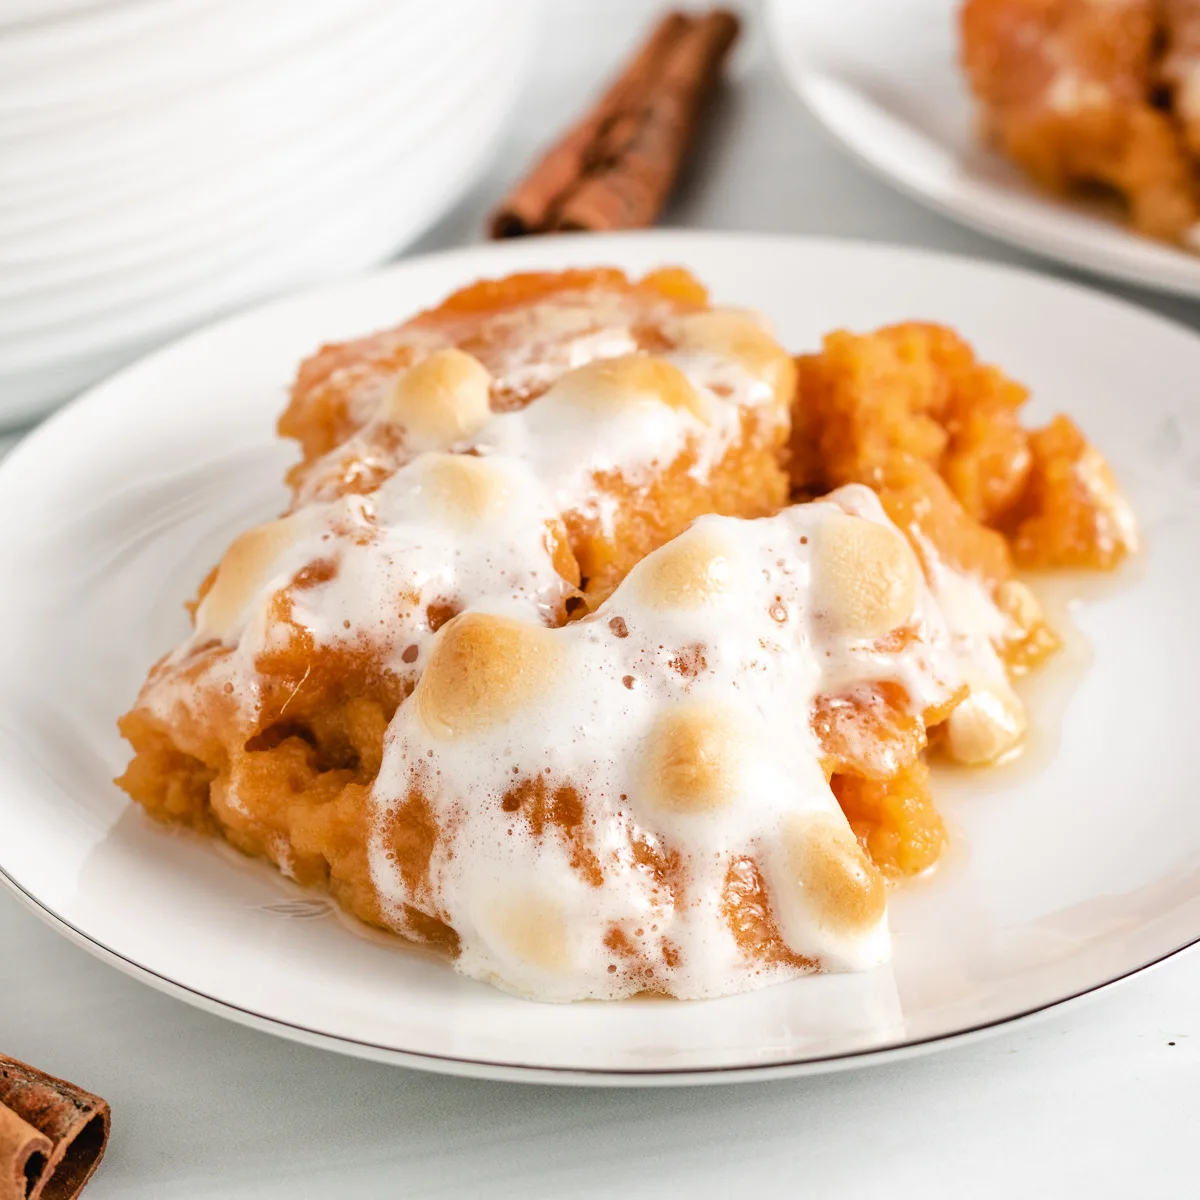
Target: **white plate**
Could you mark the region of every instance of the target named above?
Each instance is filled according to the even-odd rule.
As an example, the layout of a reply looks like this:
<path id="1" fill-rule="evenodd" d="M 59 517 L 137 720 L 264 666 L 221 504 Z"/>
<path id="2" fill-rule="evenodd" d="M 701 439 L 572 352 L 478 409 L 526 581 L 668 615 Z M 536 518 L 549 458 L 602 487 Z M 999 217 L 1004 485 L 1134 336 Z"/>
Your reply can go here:
<path id="1" fill-rule="evenodd" d="M 1200 338 L 1128 305 L 1024 273 L 940 256 L 865 245 L 715 235 L 655 234 L 526 240 L 411 261 L 355 282 L 277 303 L 185 339 L 92 391 L 25 441 L 0 468 L 0 545 L 6 578 L 0 601 L 0 874 L 39 912 L 82 945 L 151 984 L 236 1020 L 345 1052 L 442 1071 L 566 1082 L 675 1082 L 740 1079 L 844 1066 L 946 1043 L 1104 986 L 1200 939 L 1200 816 L 1190 759 L 1200 647 L 1195 637 L 1194 597 L 1200 589 L 1200 415 L 1190 405 L 1191 381 L 1200 376 Z M 728 1000 L 547 1006 L 521 1001 L 455 975 L 443 962 L 384 937 L 353 932 L 324 900 L 211 843 L 155 828 L 108 782 L 127 758 L 114 726 L 152 660 L 185 632 L 182 604 L 233 533 L 284 504 L 279 476 L 292 455 L 271 432 L 297 361 L 319 343 L 390 324 L 479 275 L 614 262 L 637 272 L 668 261 L 690 264 L 722 300 L 764 308 L 790 346 L 808 347 L 840 324 L 862 329 L 913 316 L 952 322 L 986 354 L 1035 388 L 1034 420 L 1060 407 L 1076 415 L 1111 458 L 1142 519 L 1150 551 L 1076 614 L 1095 658 L 1080 680 L 1070 653 L 1043 676 L 1040 725 L 1054 732 L 1023 767 L 938 780 L 939 797 L 956 836 L 952 853 L 930 879 L 893 895 L 894 964 L 868 975 L 812 977 Z"/>
<path id="2" fill-rule="evenodd" d="M 957 14 L 962 0 L 844 0 L 826 5 L 799 0 L 768 0 L 767 23 L 779 59 L 796 92 L 833 137 L 866 166 L 919 201 L 981 231 L 1087 271 L 1167 291 L 1200 297 L 1200 258 L 1135 234 L 1100 206 L 1051 197 L 1035 188 L 1015 167 L 980 143 L 976 135 L 975 109 L 958 65 Z"/>

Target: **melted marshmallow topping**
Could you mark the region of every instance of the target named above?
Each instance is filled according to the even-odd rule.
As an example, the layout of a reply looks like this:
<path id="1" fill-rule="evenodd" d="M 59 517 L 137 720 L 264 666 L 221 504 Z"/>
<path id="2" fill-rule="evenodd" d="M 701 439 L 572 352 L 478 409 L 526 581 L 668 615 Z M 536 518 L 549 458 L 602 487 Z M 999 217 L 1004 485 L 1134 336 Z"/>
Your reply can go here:
<path id="1" fill-rule="evenodd" d="M 763 328 L 759 318 L 743 310 L 719 309 L 662 319 L 673 348 L 650 355 L 618 338 L 588 348 L 595 357 L 559 372 L 537 399 L 517 411 L 491 412 L 486 405 L 490 378 L 477 361 L 456 349 L 437 349 L 396 375 L 374 398 L 373 412 L 358 433 L 307 469 L 297 495 L 298 504 L 329 497 L 347 489 L 365 490 L 397 462 L 429 449 L 522 459 L 547 486 L 560 511 L 582 511 L 610 530 L 612 483 L 640 486 L 686 454 L 689 473 L 701 481 L 743 435 L 743 419 L 752 413 L 766 430 L 786 431 L 793 374 L 790 359 Z M 539 319 L 550 320 L 556 309 L 542 305 Z"/>
<path id="2" fill-rule="evenodd" d="M 668 318 L 676 310 L 672 303 L 646 294 L 602 287 L 558 292 L 547 298 L 486 315 L 468 311 L 459 323 L 443 316 L 435 325 L 416 320 L 366 339 L 360 344 L 371 349 L 367 360 L 335 369 L 328 382 L 345 393 L 353 422 L 360 426 L 372 420 L 391 387 L 391 377 L 375 371 L 372 359 L 390 359 L 407 352 L 419 359 L 467 338 L 473 353 L 488 369 L 508 406 L 540 393 L 562 374 L 594 360 L 633 353 L 639 349 L 636 327 Z"/>
<path id="3" fill-rule="evenodd" d="M 559 629 L 545 629 L 505 602 L 489 604 L 457 618 L 438 633 L 418 689 L 393 719 L 373 793 L 372 876 L 390 923 L 405 932 L 413 909 L 450 925 L 458 935 L 460 972 L 539 999 L 617 998 L 650 988 L 686 998 L 724 995 L 813 969 L 856 970 L 878 965 L 889 953 L 883 881 L 860 849 L 828 785 L 810 718 L 817 697 L 883 681 L 899 684 L 914 712 L 946 702 L 960 686 L 950 637 L 908 545 L 868 489 L 855 486 L 759 521 L 709 516 L 640 562 L 596 613 Z"/>
<path id="4" fill-rule="evenodd" d="M 256 708 L 262 687 L 260 658 L 299 632 L 315 647 L 368 647 L 383 669 L 414 679 L 440 622 L 472 605 L 502 603 L 532 622 L 557 622 L 576 582 L 564 577 L 573 567 L 558 515 L 540 481 L 519 460 L 423 453 L 396 472 L 369 496 L 352 495 L 309 505 L 241 535 L 225 553 L 211 586 L 197 607 L 194 634 L 161 665 L 144 700 L 160 712 L 179 701 L 189 688 L 172 686 L 172 671 L 217 641 L 229 650 L 215 664 L 221 681 L 249 712 Z"/>
<path id="5" fill-rule="evenodd" d="M 418 675 L 430 640 L 442 620 L 473 605 L 510 600 L 535 620 L 558 623 L 579 579 L 560 518 L 579 514 L 608 533 L 631 485 L 652 481 L 663 467 L 686 455 L 689 473 L 701 479 L 744 434 L 742 419 L 750 413 L 766 437 L 786 428 L 793 375 L 790 360 L 753 314 L 734 309 L 678 314 L 665 307 L 654 315 L 674 349 L 662 357 L 639 351 L 630 329 L 647 305 L 591 296 L 550 301 L 491 318 L 487 340 L 491 367 L 418 325 L 399 332 L 416 359 L 351 391 L 354 409 L 371 411 L 361 431 L 310 467 L 287 516 L 243 534 L 230 548 L 196 614 L 195 634 L 155 669 L 140 702 L 165 721 L 177 710 L 203 710 L 205 695 L 221 694 L 220 706 L 249 718 L 264 707 L 264 656 L 288 646 L 364 648 L 379 668 L 411 683 Z M 489 405 L 497 387 L 512 393 L 517 372 L 541 360 L 552 385 L 520 411 L 496 412 Z"/>
<path id="6" fill-rule="evenodd" d="M 813 970 L 866 970 L 889 957 L 884 882 L 856 840 L 827 781 L 835 756 L 818 713 L 852 714 L 836 730 L 854 759 L 890 774 L 882 708 L 949 717 L 944 743 L 954 757 L 977 763 L 1000 756 L 1019 739 L 1025 719 L 1007 678 L 1002 649 L 1033 620 L 1013 619 L 1022 596 L 1001 605 L 982 581 L 951 569 L 924 545 L 919 560 L 868 488 L 854 485 L 759 521 L 707 516 L 640 561 L 594 614 L 564 625 L 580 580 L 566 524 L 579 513 L 606 530 L 674 463 L 701 482 L 740 441 L 786 433 L 795 367 L 752 314 L 732 309 L 657 313 L 653 354 L 635 334 L 633 307 L 590 297 L 531 305 L 492 317 L 478 356 L 464 352 L 447 330 L 402 330 L 404 367 L 355 364 L 363 381 L 346 392 L 359 432 L 303 470 L 290 513 L 242 535 L 229 549 L 197 607 L 194 635 L 154 670 L 139 702 L 168 724 L 192 703 L 205 726 L 201 688 L 238 708 L 235 734 L 287 723 L 267 692 L 301 686 L 323 650 L 366 652 L 370 667 L 404 683 L 389 693 L 392 716 L 369 801 L 369 877 L 384 922 L 401 933 L 456 947 L 459 971 L 537 999 L 620 998 L 646 989 L 688 998 L 724 995 Z M 299 684 L 268 679 L 273 652 L 301 649 L 288 657 Z M 314 672 L 339 683 L 343 660 Z M 287 839 L 272 854 L 289 870 Z M 222 802 L 237 808 L 235 778 Z"/>
<path id="7" fill-rule="evenodd" d="M 1012 687 L 1001 653 L 1005 645 L 1019 635 L 1023 627 L 997 605 L 990 591 L 978 577 L 955 570 L 931 555 L 926 555 L 930 589 L 944 617 L 961 677 L 969 692 L 946 720 L 944 747 L 952 759 L 968 765 L 982 765 L 996 761 L 1013 751 L 1020 743 L 1026 730 L 1026 714 L 1023 704 Z M 1040 612 L 1028 615 L 1029 627 L 1040 618 Z M 1037 604 L 1026 588 L 1027 603 Z"/>

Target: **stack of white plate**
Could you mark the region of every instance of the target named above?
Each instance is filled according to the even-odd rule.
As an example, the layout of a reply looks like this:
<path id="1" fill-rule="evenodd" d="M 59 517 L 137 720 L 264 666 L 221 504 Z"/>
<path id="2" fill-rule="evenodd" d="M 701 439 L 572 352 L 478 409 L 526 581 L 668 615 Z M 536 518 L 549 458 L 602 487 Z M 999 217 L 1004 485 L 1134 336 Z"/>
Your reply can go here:
<path id="1" fill-rule="evenodd" d="M 0 427 L 26 420 L 153 345 L 206 318 L 267 294 L 361 269 L 394 254 L 458 198 L 482 165 L 514 97 L 528 55 L 534 0 L 0 0 Z"/>

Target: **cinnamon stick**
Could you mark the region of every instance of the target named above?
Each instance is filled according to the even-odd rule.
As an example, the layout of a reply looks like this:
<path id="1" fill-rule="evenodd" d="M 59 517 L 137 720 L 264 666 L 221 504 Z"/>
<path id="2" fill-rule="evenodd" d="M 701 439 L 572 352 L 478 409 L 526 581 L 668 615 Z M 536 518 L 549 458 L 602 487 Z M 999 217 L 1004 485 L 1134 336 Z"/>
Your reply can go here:
<path id="1" fill-rule="evenodd" d="M 11 1184 L 11 1195 L 22 1200 L 73 1200 L 92 1176 L 106 1148 L 111 1114 L 107 1102 L 68 1082 L 49 1075 L 15 1059 L 0 1054 L 0 1200 L 8 1200 L 9 1193 L 3 1189 Z M 33 1131 L 37 1138 L 19 1141 L 23 1127 Z M 26 1154 L 17 1166 L 20 1153 Z"/>
<path id="2" fill-rule="evenodd" d="M 705 14 L 669 12 L 595 105 L 566 134 L 510 194 L 491 218 L 491 235 L 498 238 L 555 230 L 609 230 L 652 225 L 664 206 L 696 130 L 701 113 L 740 26 L 735 14 L 718 8 Z"/>
<path id="3" fill-rule="evenodd" d="M 7 1107 L 0 1105 L 0 1200 L 26 1200 L 39 1180 L 52 1149 L 49 1139 Z"/>

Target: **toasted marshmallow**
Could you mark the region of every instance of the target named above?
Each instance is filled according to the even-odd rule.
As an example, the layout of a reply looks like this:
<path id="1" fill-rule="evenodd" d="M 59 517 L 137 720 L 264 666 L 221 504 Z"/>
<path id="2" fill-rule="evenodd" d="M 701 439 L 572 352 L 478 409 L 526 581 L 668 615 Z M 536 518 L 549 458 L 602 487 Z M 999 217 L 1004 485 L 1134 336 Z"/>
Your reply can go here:
<path id="1" fill-rule="evenodd" d="M 681 317 L 673 328 L 679 345 L 684 349 L 701 350 L 736 358 L 752 374 L 766 382 L 774 392 L 777 403 L 785 409 L 790 407 L 796 383 L 796 368 L 791 357 L 769 333 L 758 314 L 748 310 L 724 308 L 694 313 Z"/>
<path id="2" fill-rule="evenodd" d="M 907 621 L 912 612 L 916 594 L 917 570 L 913 552 L 898 532 L 888 526 L 856 516 L 837 514 L 826 521 L 819 532 L 813 567 L 814 593 L 819 610 L 834 630 L 850 638 L 878 639 Z"/>
<path id="3" fill-rule="evenodd" d="M 509 720 L 523 707 L 546 694 L 565 670 L 565 648 L 549 629 L 504 617 L 472 612 L 455 617 L 440 632 L 413 700 L 425 726 L 439 741 L 461 738 Z"/>
<path id="4" fill-rule="evenodd" d="M 513 957 L 524 966 L 546 972 L 561 972 L 569 969 L 571 960 L 568 924 L 561 905 L 555 899 L 529 890 L 515 894 L 506 892 L 489 900 L 491 931 L 502 953 Z"/>
<path id="5" fill-rule="evenodd" d="M 707 421 L 709 414 L 694 386 L 678 367 L 661 357 L 641 353 L 614 358 L 596 360 L 563 375 L 540 403 L 602 410 L 658 404 L 689 413 L 700 421 Z"/>
<path id="6" fill-rule="evenodd" d="M 444 448 L 475 435 L 490 418 L 489 396 L 491 379 L 486 369 L 477 359 L 454 347 L 434 351 L 398 376 L 384 395 L 379 414 L 380 419 L 400 425 L 404 431 L 406 443 L 416 451 Z"/>
<path id="7" fill-rule="evenodd" d="M 730 545 L 710 527 L 695 525 L 637 566 L 630 576 L 642 601 L 654 608 L 691 609 L 708 606 L 735 587 Z"/>
<path id="8" fill-rule="evenodd" d="M 415 460 L 423 473 L 423 480 L 438 511 L 468 525 L 480 524 L 494 520 L 503 514 L 511 492 L 511 479 L 505 471 L 489 460 L 467 455 L 430 453 Z"/>
<path id="9" fill-rule="evenodd" d="M 303 538 L 308 522 L 306 516 L 292 516 L 269 522 L 242 533 L 229 547 L 220 563 L 213 583 L 196 610 L 196 630 L 202 637 L 228 640 L 236 634 L 251 603 L 279 572 L 281 561 Z M 293 571 L 302 564 L 295 562 Z"/>
<path id="10" fill-rule="evenodd" d="M 713 705 L 681 705 L 664 711 L 649 733 L 643 761 L 641 794 L 653 805 L 679 813 L 703 813 L 729 805 L 735 801 L 748 750 L 748 739 L 736 712 Z"/>
<path id="11" fill-rule="evenodd" d="M 955 761 L 968 765 L 984 765 L 998 760 L 1011 752 L 1020 744 L 1026 729 L 1026 716 L 1023 704 L 1003 677 L 998 675 L 990 678 L 971 681 L 969 694 L 951 713 L 946 723 L 945 748 Z"/>
<path id="12" fill-rule="evenodd" d="M 873 930 L 883 918 L 886 907 L 886 889 L 881 875 L 868 858 L 844 820 L 838 820 L 826 812 L 792 817 L 784 824 L 783 837 L 789 866 L 788 885 L 797 890 L 800 899 L 818 923 L 836 933 L 863 934 Z"/>

